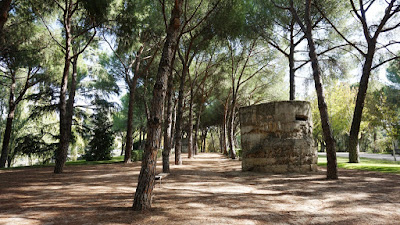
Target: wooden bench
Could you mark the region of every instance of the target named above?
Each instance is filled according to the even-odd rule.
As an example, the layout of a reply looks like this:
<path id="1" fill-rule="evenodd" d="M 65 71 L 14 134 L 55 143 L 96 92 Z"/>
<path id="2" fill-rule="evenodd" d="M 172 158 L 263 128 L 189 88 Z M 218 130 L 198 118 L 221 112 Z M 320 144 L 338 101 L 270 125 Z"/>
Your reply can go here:
<path id="1" fill-rule="evenodd" d="M 163 181 L 161 180 L 169 175 L 169 173 L 160 173 L 157 175 L 155 175 L 155 180 L 159 180 L 160 182 L 160 188 L 162 183 L 162 182 Z"/>

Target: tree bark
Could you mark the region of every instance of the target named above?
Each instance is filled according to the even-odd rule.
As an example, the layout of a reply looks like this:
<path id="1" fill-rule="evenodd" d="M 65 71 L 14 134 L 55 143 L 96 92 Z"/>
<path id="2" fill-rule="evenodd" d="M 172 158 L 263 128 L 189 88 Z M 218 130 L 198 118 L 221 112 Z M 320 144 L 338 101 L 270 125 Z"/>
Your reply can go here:
<path id="1" fill-rule="evenodd" d="M 211 129 L 210 131 L 211 139 L 214 152 L 216 148 L 215 147 L 215 142 L 213 134 L 213 130 Z"/>
<path id="2" fill-rule="evenodd" d="M 8 18 L 8 12 L 9 12 L 12 0 L 3 0 L 0 7 L 0 33 L 3 29 L 4 25 L 6 22 Z"/>
<path id="3" fill-rule="evenodd" d="M 172 110 L 173 110 L 172 114 L 171 131 L 171 148 L 174 149 L 175 149 L 175 130 L 176 118 L 177 114 L 176 116 L 177 103 L 177 99 L 174 99 L 173 101 L 173 105 Z"/>
<path id="4" fill-rule="evenodd" d="M 197 111 L 196 120 L 194 133 L 193 150 L 195 155 L 199 154 L 198 153 L 198 136 L 200 121 L 201 114 L 201 110 L 199 109 L 198 113 Z"/>
<path id="5" fill-rule="evenodd" d="M 192 125 L 193 117 L 193 96 L 194 98 L 193 90 L 193 86 L 191 86 L 190 95 L 189 105 L 188 126 L 188 136 L 187 134 L 188 141 L 188 157 L 189 159 L 193 157 L 193 123 Z"/>
<path id="6" fill-rule="evenodd" d="M 61 82 L 60 99 L 59 105 L 60 121 L 60 139 L 58 148 L 55 153 L 55 157 L 56 161 L 55 163 L 54 174 L 62 173 L 66 161 L 70 138 L 69 137 L 67 116 L 67 94 L 69 73 L 71 60 L 70 57 L 70 50 L 72 42 L 71 31 L 71 20 L 70 7 L 66 7 L 63 18 L 64 18 L 65 39 L 64 68 Z"/>
<path id="7" fill-rule="evenodd" d="M 236 159 L 236 155 L 234 143 L 234 124 L 235 116 L 236 98 L 236 93 L 233 93 L 232 97 L 232 101 L 231 104 L 228 128 L 228 138 L 229 150 L 229 154 L 232 159 Z"/>
<path id="8" fill-rule="evenodd" d="M 201 144 L 202 148 L 201 146 L 202 149 L 201 150 L 203 153 L 206 152 L 206 139 L 208 131 L 206 127 L 202 133 Z"/>
<path id="9" fill-rule="evenodd" d="M 194 140 L 194 146 L 193 144 L 194 154 L 197 155 L 198 153 L 198 133 L 200 128 L 201 116 L 203 110 L 203 106 L 204 102 L 202 101 L 201 101 L 198 112 L 197 111 L 196 122 L 195 128 L 194 135 L 195 133 Z"/>
<path id="10" fill-rule="evenodd" d="M 173 104 L 172 100 L 173 84 L 173 75 L 172 73 L 168 79 L 168 84 L 166 96 L 167 102 L 167 107 L 165 116 L 164 121 L 165 126 L 164 127 L 164 140 L 163 159 L 163 172 L 166 173 L 170 173 L 170 166 L 169 159 L 172 146 L 172 141 L 171 136 L 172 128 L 171 130 L 172 124 L 172 110 Z"/>
<path id="11" fill-rule="evenodd" d="M 77 72 L 78 72 L 77 68 L 78 56 L 76 56 L 70 61 L 72 65 L 72 70 L 71 83 L 68 92 L 68 99 L 66 102 L 64 122 L 63 125 L 64 125 L 63 130 L 63 134 L 61 137 L 61 128 L 60 131 L 60 147 L 62 147 L 62 154 L 59 158 L 59 162 L 63 164 L 57 165 L 57 157 L 56 160 L 56 166 L 54 172 L 55 173 L 62 173 L 67 157 L 70 142 L 71 136 L 72 121 L 74 108 L 74 100 L 77 84 Z M 62 142 L 61 140 L 63 140 L 63 144 Z"/>
<path id="12" fill-rule="evenodd" d="M 12 127 L 14 117 L 15 113 L 15 106 L 13 105 L 11 105 L 9 111 L 6 123 L 6 130 L 5 128 L 3 139 L 1 156 L 0 161 L 0 168 L 5 168 L 6 162 L 8 158 L 9 150 L 9 145 L 11 137 Z"/>
<path id="13" fill-rule="evenodd" d="M 121 135 L 121 151 L 120 156 L 122 156 L 123 155 L 125 151 L 125 147 L 126 141 L 124 139 L 124 135 Z"/>
<path id="14" fill-rule="evenodd" d="M 224 154 L 223 143 L 223 126 L 222 124 L 219 128 L 219 141 L 220 151 L 223 155 Z"/>
<path id="15" fill-rule="evenodd" d="M 295 50 L 294 37 L 294 20 L 292 19 L 290 26 L 290 46 L 288 58 L 289 62 L 289 70 L 290 92 L 290 100 L 295 100 L 295 64 L 294 54 Z"/>
<path id="16" fill-rule="evenodd" d="M 137 73 L 140 71 L 136 67 L 135 72 L 135 76 L 131 81 L 129 84 L 129 93 L 128 114 L 127 128 L 126 141 L 126 145 L 124 159 L 124 163 L 129 163 L 131 162 L 131 158 L 133 147 L 133 114 L 135 99 L 135 92 L 137 84 L 137 81 L 139 77 Z M 138 65 L 138 62 L 135 63 Z"/>
<path id="17" fill-rule="evenodd" d="M 16 78 L 14 73 L 12 73 L 11 76 L 11 82 L 9 94 L 9 109 L 6 124 L 6 128 L 4 132 L 2 147 L 2 150 L 0 160 L 0 168 L 4 168 L 5 167 L 9 152 L 9 145 L 11 137 L 12 129 L 12 125 L 15 114 L 16 105 L 15 102 L 15 98 Z"/>
<path id="18" fill-rule="evenodd" d="M 124 159 L 124 163 L 131 163 L 131 158 L 133 147 L 133 113 L 134 101 L 136 85 L 135 86 L 129 85 L 129 96 L 128 111 L 127 130 L 126 139 Z"/>
<path id="19" fill-rule="evenodd" d="M 317 92 L 318 106 L 320 114 L 323 133 L 324 139 L 326 144 L 327 152 L 327 179 L 338 179 L 337 171 L 336 150 L 335 141 L 333 137 L 331 128 L 327 109 L 327 105 L 325 101 L 324 92 L 321 79 L 321 73 L 315 45 L 313 38 L 312 31 L 311 17 L 310 13 L 311 9 L 311 4 L 312 0 L 306 0 L 305 21 L 305 27 L 293 8 L 293 0 L 291 1 L 292 7 L 292 12 L 303 31 L 305 33 L 309 48 L 309 55 L 312 65 L 312 69 L 316 92 Z"/>
<path id="20" fill-rule="evenodd" d="M 184 86 L 186 74 L 187 73 L 182 71 L 182 76 L 180 80 L 179 92 L 178 97 L 178 102 L 176 111 L 175 134 L 175 165 L 182 165 L 181 153 L 182 141 L 182 126 L 183 108 L 184 90 Z"/>
<path id="21" fill-rule="evenodd" d="M 153 96 L 150 113 L 150 118 L 147 123 L 147 137 L 145 146 L 145 150 L 138 182 L 133 204 L 133 209 L 136 211 L 142 211 L 151 208 L 152 193 L 154 185 L 156 168 L 157 152 L 159 148 L 159 140 L 161 137 L 161 131 L 162 113 L 164 105 L 164 102 L 168 77 L 171 73 L 171 67 L 179 37 L 181 24 L 180 19 L 182 12 L 182 0 L 175 0 L 175 3 L 171 13 L 171 17 L 167 31 L 166 40 L 164 44 L 163 52 L 161 57 L 153 92 Z"/>
<path id="22" fill-rule="evenodd" d="M 375 50 L 376 42 L 371 41 L 368 45 L 368 52 L 363 66 L 363 70 L 361 79 L 359 85 L 355 107 L 352 123 L 350 131 L 349 142 L 349 163 L 359 163 L 359 151 L 357 147 L 358 143 L 358 135 L 360 130 L 360 126 L 362 118 L 362 113 L 364 106 L 365 99 L 368 87 L 369 78 L 371 71 Z"/>
<path id="23" fill-rule="evenodd" d="M 222 129 L 222 146 L 224 155 L 228 155 L 226 139 L 227 137 L 227 116 L 228 112 L 227 103 L 224 107 L 224 113 Z"/>

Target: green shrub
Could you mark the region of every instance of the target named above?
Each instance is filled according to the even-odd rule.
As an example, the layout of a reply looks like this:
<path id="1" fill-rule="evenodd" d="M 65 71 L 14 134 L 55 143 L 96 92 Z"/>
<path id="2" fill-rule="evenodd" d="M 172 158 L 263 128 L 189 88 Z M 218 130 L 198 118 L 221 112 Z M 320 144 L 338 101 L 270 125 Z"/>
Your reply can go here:
<path id="1" fill-rule="evenodd" d="M 236 151 L 236 156 L 239 158 L 243 157 L 242 156 L 242 151 L 243 150 L 239 149 L 234 150 Z"/>
<path id="2" fill-rule="evenodd" d="M 91 120 L 93 124 L 93 130 L 92 137 L 89 143 L 88 148 L 83 156 L 86 161 L 91 161 L 110 160 L 112 157 L 111 153 L 112 149 L 112 146 L 114 142 L 114 133 L 112 129 L 112 123 L 109 119 L 107 113 L 101 110 L 95 114 L 91 116 Z"/>
<path id="3" fill-rule="evenodd" d="M 133 150 L 132 153 L 131 160 L 134 161 L 141 161 L 143 157 L 144 150 Z"/>
<path id="4" fill-rule="evenodd" d="M 145 150 L 133 150 L 132 153 L 131 160 L 134 161 L 141 161 L 143 159 L 144 151 Z M 159 149 L 157 153 L 157 158 L 161 158 L 162 154 L 162 149 Z"/>

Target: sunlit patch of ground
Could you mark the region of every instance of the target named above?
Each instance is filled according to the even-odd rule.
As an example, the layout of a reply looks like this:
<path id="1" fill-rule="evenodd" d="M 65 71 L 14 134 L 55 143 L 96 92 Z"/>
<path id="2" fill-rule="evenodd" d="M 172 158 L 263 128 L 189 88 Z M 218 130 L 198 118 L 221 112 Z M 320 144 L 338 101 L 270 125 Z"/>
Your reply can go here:
<path id="1" fill-rule="evenodd" d="M 400 175 L 348 170 L 339 170 L 340 179 L 336 181 L 325 181 L 325 171 L 320 168 L 320 172 L 306 175 L 294 174 L 279 175 L 245 172 L 241 172 L 241 162 L 227 159 L 218 154 L 200 154 L 194 159 L 184 159 L 184 165 L 180 166 L 171 165 L 171 174 L 162 180 L 162 184 L 157 182 L 154 190 L 153 207 L 150 211 L 139 213 L 131 210 L 135 188 L 141 163 L 74 166 L 67 166 L 64 174 L 56 175 L 52 173 L 52 168 L 32 168 L 0 171 L 0 224 L 400 224 Z M 157 169 L 161 172 L 160 162 Z"/>

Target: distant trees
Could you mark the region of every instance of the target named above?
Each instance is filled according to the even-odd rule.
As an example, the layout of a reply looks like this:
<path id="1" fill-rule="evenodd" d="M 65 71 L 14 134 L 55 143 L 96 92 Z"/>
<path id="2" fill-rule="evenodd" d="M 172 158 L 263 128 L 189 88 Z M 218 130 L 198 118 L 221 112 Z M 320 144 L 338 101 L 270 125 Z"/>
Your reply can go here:
<path id="1" fill-rule="evenodd" d="M 6 27 L 2 27 L 2 34 L 11 37 L 5 40 L 3 35 L 0 41 L 2 43 L 0 57 L 0 74 L 1 80 L 0 85 L 4 86 L 7 92 L 8 97 L 7 112 L 7 119 L 2 141 L 2 148 L 0 160 L 0 168 L 4 168 L 8 157 L 10 141 L 13 127 L 13 123 L 17 107 L 25 98 L 29 89 L 45 79 L 47 74 L 44 66 L 49 53 L 45 48 L 49 47 L 48 39 L 43 34 L 43 28 L 34 22 L 34 18 L 29 14 L 25 14 L 26 12 L 19 13 L 14 13 L 10 15 L 10 22 Z M 21 7 L 20 5 L 16 5 L 15 8 Z"/>
<path id="2" fill-rule="evenodd" d="M 60 140 L 58 148 L 55 155 L 56 161 L 54 173 L 62 173 L 67 156 L 71 135 L 71 130 L 76 87 L 77 83 L 77 65 L 79 56 L 83 53 L 92 42 L 96 35 L 96 28 L 105 20 L 111 1 L 107 0 L 96 1 L 92 0 L 79 1 L 73 0 L 67 0 L 63 2 L 51 1 L 50 5 L 60 12 L 59 17 L 63 32 L 63 36 L 60 41 L 49 28 L 43 17 L 44 11 L 43 2 L 33 6 L 36 13 L 42 20 L 48 29 L 50 35 L 58 46 L 62 51 L 64 55 L 64 67 L 61 80 L 60 93 L 59 111 L 60 119 Z"/>
<path id="3" fill-rule="evenodd" d="M 391 49 L 400 43 L 396 40 L 392 40 L 392 35 L 400 28 L 400 24 L 397 16 L 400 11 L 400 6 L 396 0 L 387 1 L 381 5 L 376 1 L 357 1 L 350 0 L 351 11 L 356 19 L 356 23 L 360 28 L 360 33 L 356 39 L 344 34 L 341 30 L 346 30 L 339 25 L 335 23 L 317 7 L 317 10 L 323 14 L 324 18 L 339 35 L 345 43 L 352 47 L 359 55 L 363 61 L 361 77 L 359 84 L 357 96 L 349 138 L 349 162 L 355 163 L 359 162 L 359 155 L 358 142 L 361 122 L 365 99 L 367 94 L 369 79 L 371 71 L 392 60 L 400 58 Z M 375 62 L 376 54 L 382 57 L 379 62 Z M 372 9 L 380 10 L 383 12 L 375 15 Z M 359 37 L 361 37 L 365 40 L 361 43 Z"/>
<path id="4" fill-rule="evenodd" d="M 108 111 L 105 107 L 101 105 L 97 105 L 98 107 L 95 112 L 91 117 L 91 122 L 93 125 L 89 131 L 87 132 L 91 132 L 91 139 L 88 145 L 88 149 L 83 157 L 85 160 L 89 161 L 110 160 L 112 157 L 111 153 L 114 142 L 114 133 L 112 129 L 113 124 L 110 120 Z"/>
<path id="5" fill-rule="evenodd" d="M 146 1 L 135 1 L 127 0 L 119 4 L 116 10 L 115 21 L 110 22 L 106 34 L 116 36 L 114 45 L 107 39 L 106 35 L 103 35 L 104 40 L 106 41 L 113 52 L 111 73 L 117 80 L 122 79 L 128 87 L 129 99 L 127 118 L 125 153 L 124 162 L 128 164 L 131 160 L 131 155 L 133 140 L 133 128 L 135 96 L 135 91 L 138 85 L 138 80 L 143 79 L 149 71 L 151 64 L 154 62 L 156 55 L 159 51 L 161 40 L 161 33 L 163 28 L 163 24 L 161 18 L 162 14 L 153 3 Z"/>

